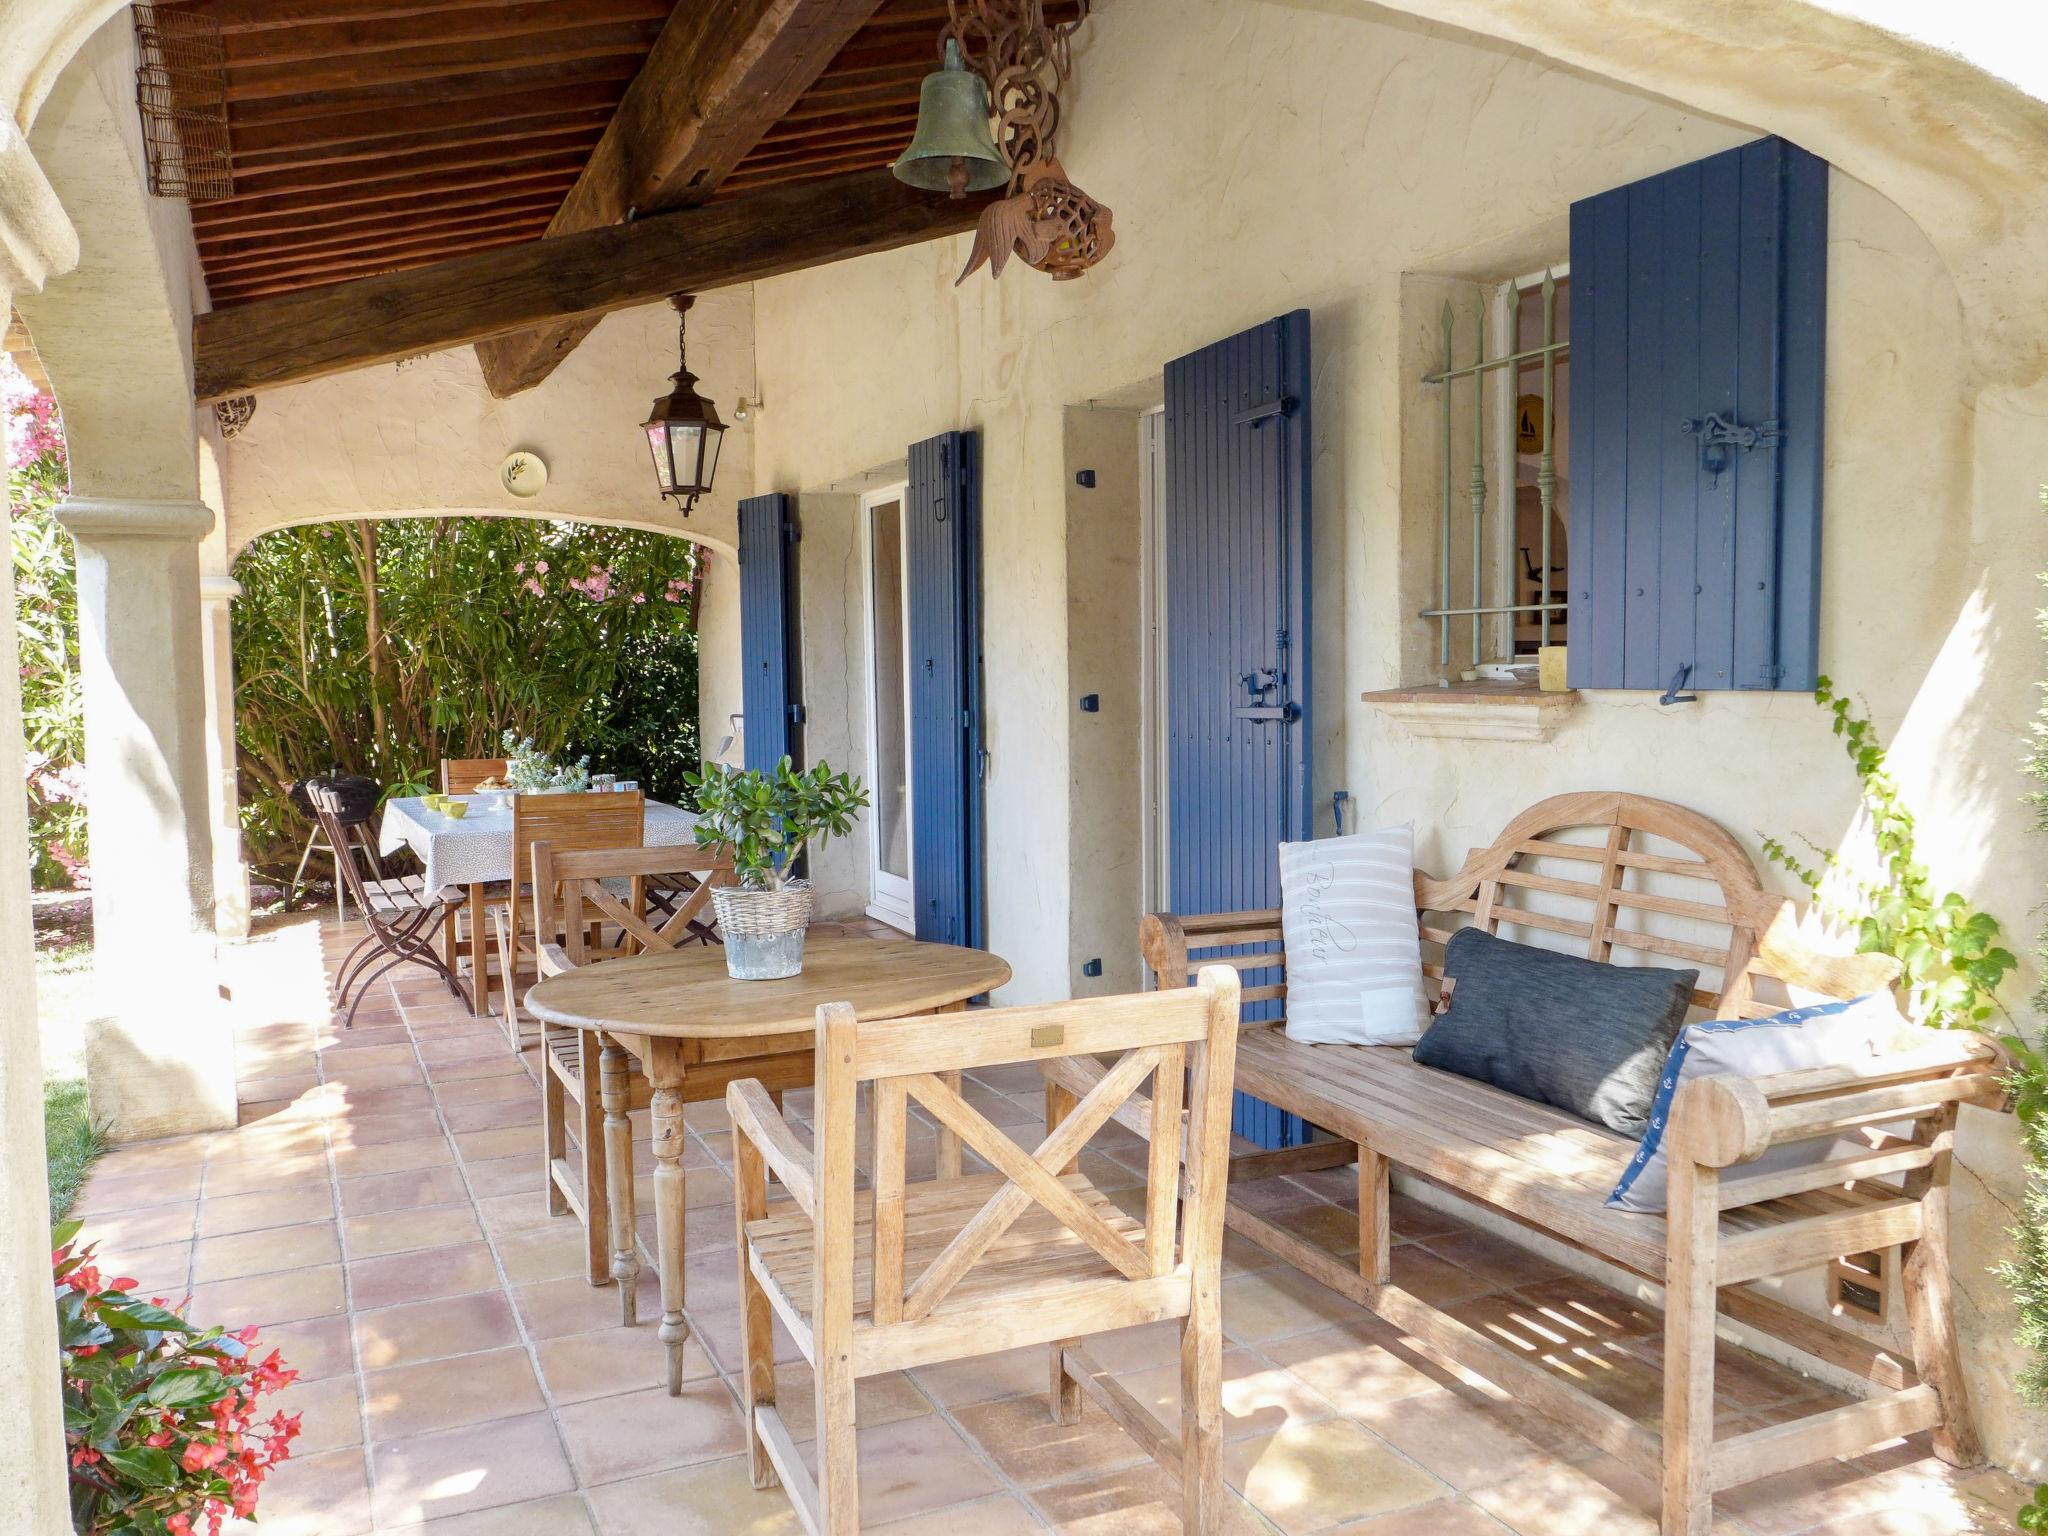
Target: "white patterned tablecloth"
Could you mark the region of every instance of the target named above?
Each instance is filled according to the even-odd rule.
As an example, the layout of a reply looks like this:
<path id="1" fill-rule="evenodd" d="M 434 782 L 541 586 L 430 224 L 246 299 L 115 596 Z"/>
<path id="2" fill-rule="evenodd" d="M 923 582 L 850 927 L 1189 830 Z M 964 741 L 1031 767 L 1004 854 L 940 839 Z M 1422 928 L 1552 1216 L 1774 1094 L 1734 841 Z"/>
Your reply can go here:
<path id="1" fill-rule="evenodd" d="M 424 886 L 431 891 L 446 886 L 509 881 L 512 875 L 512 813 L 508 800 L 486 794 L 454 797 L 468 802 L 469 810 L 459 819 L 432 810 L 418 797 L 397 798 L 387 803 L 380 827 L 379 854 L 388 856 L 402 846 L 411 848 L 424 865 Z M 643 843 L 654 847 L 693 844 L 696 814 L 661 802 L 645 801 Z"/>

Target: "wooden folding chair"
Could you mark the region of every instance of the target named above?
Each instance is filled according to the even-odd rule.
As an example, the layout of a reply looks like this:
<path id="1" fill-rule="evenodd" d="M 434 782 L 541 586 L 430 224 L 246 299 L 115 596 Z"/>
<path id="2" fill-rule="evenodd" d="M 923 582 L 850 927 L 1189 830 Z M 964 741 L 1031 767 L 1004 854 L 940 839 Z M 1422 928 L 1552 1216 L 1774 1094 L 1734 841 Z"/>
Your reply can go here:
<path id="1" fill-rule="evenodd" d="M 559 933 L 561 940 L 540 942 L 536 963 L 543 978 L 608 959 L 672 950 L 686 944 L 716 942 L 707 921 L 711 888 L 731 881 L 730 857 L 691 846 L 638 847 L 587 851 L 558 850 L 551 842 L 536 842 L 531 848 L 532 890 L 540 934 Z M 600 1092 L 606 1050 L 597 1033 L 542 1023 L 542 1056 L 545 1192 L 550 1215 L 573 1211 L 585 1226 L 589 1283 L 600 1286 L 615 1278 L 607 1221 L 611 1211 L 606 1156 L 631 1157 L 631 1111 L 649 1107 L 652 1089 L 622 1051 L 613 1046 L 612 1069 L 625 1079 L 617 1116 L 606 1116 Z M 608 944 L 590 929 L 593 914 L 617 929 L 617 940 Z M 629 1283 L 621 1286 L 624 1322 L 635 1322 L 634 1289 Z M 571 1103 L 575 1106 L 579 1159 L 571 1162 L 568 1150 Z M 672 901 L 665 912 L 651 907 L 656 881 Z M 615 1215 L 632 1231 L 630 1191 L 620 1190 L 629 1207 Z"/>
<path id="2" fill-rule="evenodd" d="M 560 933 L 538 927 L 533 897 L 520 878 L 531 866 L 531 851 L 536 842 L 549 842 L 558 852 L 639 847 L 644 839 L 644 798 L 638 790 L 626 792 L 564 792 L 515 795 L 512 800 L 512 876 L 502 902 L 494 906 L 499 966 L 505 989 L 507 1034 L 514 1052 L 524 1047 L 516 976 L 522 959 L 536 956 L 539 943 L 556 940 Z M 585 922 L 597 920 L 593 914 L 557 913 L 552 920 L 575 916 Z"/>
<path id="3" fill-rule="evenodd" d="M 986 1011 L 971 1021 L 922 1017 L 859 1022 L 848 1003 L 819 1008 L 815 1052 L 816 1152 L 808 1151 L 756 1081 L 731 1086 L 744 1362 L 741 1378 L 754 1486 L 783 1482 L 810 1532 L 846 1536 L 858 1530 L 854 1383 L 864 1376 L 1035 1344 L 1051 1345 L 1051 1416 L 1073 1423 L 1085 1393 L 1179 1479 L 1185 1530 L 1205 1536 L 1222 1530 L 1220 1256 L 1240 987 L 1233 969 L 1209 966 L 1192 989 Z M 1120 1053 L 1105 1076 L 1030 1153 L 1020 1148 L 960 1096 L 956 1074 L 998 1064 Z M 1088 1335 L 1168 1318 L 1182 1320 L 1180 1435 L 1162 1430 L 1145 1405 L 1107 1374 L 1079 1342 Z M 1150 1078 L 1149 1155 L 1143 1223 L 1122 1212 L 1073 1166 L 1084 1144 Z M 771 1308 L 815 1370 L 818 1478 L 814 1483 L 776 1406 Z M 907 1114 L 913 1099 L 990 1164 L 995 1173 L 906 1184 Z M 857 1092 L 864 1082 L 873 1092 L 873 1181 L 866 1194 L 856 1191 Z M 765 1174 L 773 1171 L 788 1197 L 769 1204 Z"/>

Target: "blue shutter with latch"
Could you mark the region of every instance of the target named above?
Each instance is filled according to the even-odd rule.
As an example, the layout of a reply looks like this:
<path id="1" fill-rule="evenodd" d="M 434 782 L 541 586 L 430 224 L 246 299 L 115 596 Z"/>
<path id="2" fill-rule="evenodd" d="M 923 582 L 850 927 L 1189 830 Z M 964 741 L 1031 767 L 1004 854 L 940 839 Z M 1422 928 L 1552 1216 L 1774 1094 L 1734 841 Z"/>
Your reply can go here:
<path id="1" fill-rule="evenodd" d="M 1176 913 L 1203 914 L 1280 906 L 1277 844 L 1312 836 L 1310 678 L 1310 316 L 1300 309 L 1171 362 L 1165 368 L 1166 494 L 1164 528 L 1169 902 Z M 1233 1131 L 1269 1148 L 1308 1140 L 1302 1119 L 1240 1092 L 1233 1107 Z M 1238 965 L 1248 989 L 1279 980 L 1254 949 L 1234 947 L 1200 955 Z M 1246 1004 L 1247 1021 L 1275 1017 L 1273 1002 Z"/>
<path id="2" fill-rule="evenodd" d="M 1585 688 L 1812 689 L 1817 679 L 1828 168 L 1824 160 L 1772 137 L 1576 202 L 1571 209 L 1569 682 Z"/>
<path id="3" fill-rule="evenodd" d="M 910 447 L 904 523 L 910 708 L 909 732 L 912 833 L 912 883 L 917 939 L 979 947 L 985 943 L 981 724 L 980 507 L 977 435 L 955 430 Z"/>
<path id="4" fill-rule="evenodd" d="M 785 754 L 801 761 L 797 615 L 795 550 L 796 530 L 790 497 L 781 493 L 745 498 L 738 503 L 744 741 L 743 762 L 748 769 L 772 769 Z"/>

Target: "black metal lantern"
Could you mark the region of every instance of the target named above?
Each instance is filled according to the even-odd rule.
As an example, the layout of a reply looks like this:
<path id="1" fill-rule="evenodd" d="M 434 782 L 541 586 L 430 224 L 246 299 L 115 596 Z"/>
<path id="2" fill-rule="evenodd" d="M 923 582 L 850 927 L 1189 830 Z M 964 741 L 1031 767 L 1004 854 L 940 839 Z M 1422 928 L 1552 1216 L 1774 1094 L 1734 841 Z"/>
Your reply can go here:
<path id="1" fill-rule="evenodd" d="M 712 404 L 697 393 L 695 376 L 688 371 L 686 356 L 686 314 L 693 300 L 689 294 L 676 294 L 670 300 L 678 314 L 679 368 L 671 378 L 676 387 L 669 395 L 654 402 L 649 419 L 643 425 L 654 462 L 660 493 L 678 500 L 686 517 L 697 499 L 711 488 L 725 427 Z"/>

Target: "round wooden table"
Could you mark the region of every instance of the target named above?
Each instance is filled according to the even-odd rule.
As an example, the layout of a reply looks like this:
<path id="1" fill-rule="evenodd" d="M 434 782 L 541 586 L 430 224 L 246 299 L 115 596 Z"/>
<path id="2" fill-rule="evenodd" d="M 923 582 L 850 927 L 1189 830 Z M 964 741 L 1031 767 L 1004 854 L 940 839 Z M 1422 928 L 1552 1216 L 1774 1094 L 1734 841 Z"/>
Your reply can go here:
<path id="1" fill-rule="evenodd" d="M 670 1393 L 680 1392 L 684 1340 L 684 1103 L 723 1097 L 727 1083 L 755 1076 L 775 1093 L 811 1082 L 812 1028 L 819 1005 L 848 1001 L 863 1019 L 953 1011 L 1011 979 L 1008 963 L 985 951 L 820 929 L 808 936 L 803 973 L 776 981 L 741 981 L 728 977 L 723 949 L 708 945 L 594 965 L 540 982 L 525 997 L 526 1010 L 546 1023 L 599 1035 L 611 1276 L 621 1287 L 623 1320 L 632 1325 L 638 1275 L 627 1057 L 637 1058 L 651 1086 L 657 1260 L 663 1312 L 659 1335 L 668 1352 Z M 940 1175 L 959 1173 L 958 1138 L 942 1133 L 938 1150 Z"/>

